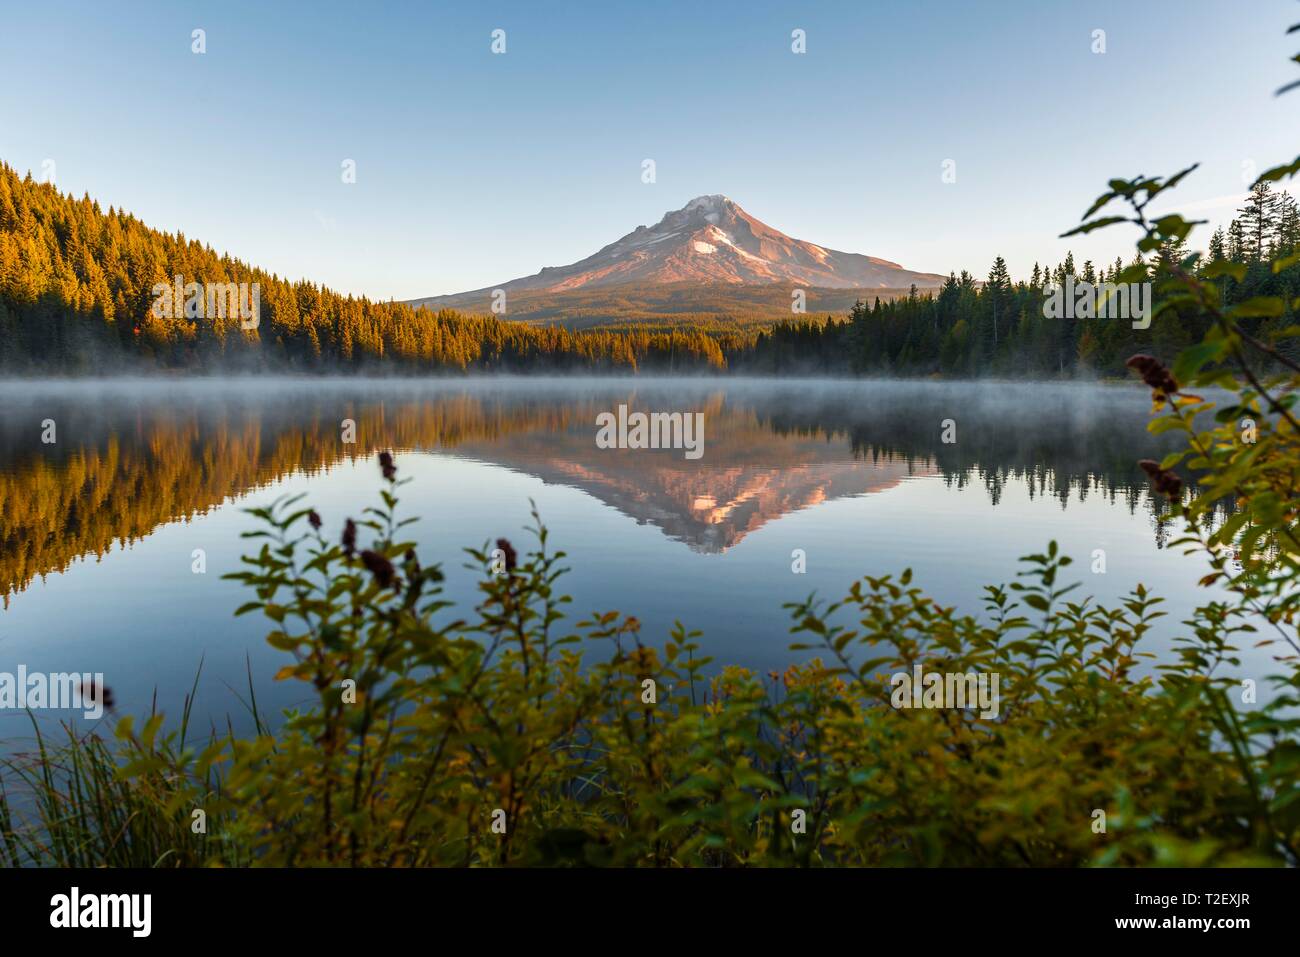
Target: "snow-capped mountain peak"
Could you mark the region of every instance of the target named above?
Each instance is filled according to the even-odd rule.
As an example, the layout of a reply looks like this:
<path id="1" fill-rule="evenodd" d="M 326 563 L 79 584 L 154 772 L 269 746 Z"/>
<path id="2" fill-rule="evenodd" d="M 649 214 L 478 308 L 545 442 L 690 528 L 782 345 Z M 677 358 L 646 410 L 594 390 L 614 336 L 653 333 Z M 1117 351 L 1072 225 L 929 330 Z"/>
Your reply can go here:
<path id="1" fill-rule="evenodd" d="M 832 288 L 899 288 L 913 284 L 930 287 L 941 284 L 943 276 L 910 271 L 891 261 L 860 254 L 842 252 L 790 237 L 754 218 L 723 193 L 697 196 L 678 209 L 667 212 L 656 225 L 639 227 L 583 260 L 565 266 L 545 267 L 537 274 L 503 283 L 493 288 L 555 292 L 628 283 L 770 284 Z"/>

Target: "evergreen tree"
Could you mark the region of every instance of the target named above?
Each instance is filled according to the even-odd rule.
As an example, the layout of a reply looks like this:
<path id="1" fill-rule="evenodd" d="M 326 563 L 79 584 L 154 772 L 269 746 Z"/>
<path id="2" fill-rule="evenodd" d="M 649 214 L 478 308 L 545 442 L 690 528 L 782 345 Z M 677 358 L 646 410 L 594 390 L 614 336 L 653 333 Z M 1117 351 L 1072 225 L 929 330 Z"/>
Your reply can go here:
<path id="1" fill-rule="evenodd" d="M 1227 258 L 1226 251 L 1226 241 L 1224 231 L 1222 227 L 1217 227 L 1211 237 L 1208 252 L 1208 259 L 1212 262 L 1218 261 Z"/>
<path id="2" fill-rule="evenodd" d="M 1267 182 L 1259 182 L 1252 187 L 1246 205 L 1239 210 L 1246 261 L 1257 262 L 1266 258 L 1273 246 L 1278 234 L 1279 219 L 1282 208 L 1280 197 L 1272 191 L 1271 185 Z"/>

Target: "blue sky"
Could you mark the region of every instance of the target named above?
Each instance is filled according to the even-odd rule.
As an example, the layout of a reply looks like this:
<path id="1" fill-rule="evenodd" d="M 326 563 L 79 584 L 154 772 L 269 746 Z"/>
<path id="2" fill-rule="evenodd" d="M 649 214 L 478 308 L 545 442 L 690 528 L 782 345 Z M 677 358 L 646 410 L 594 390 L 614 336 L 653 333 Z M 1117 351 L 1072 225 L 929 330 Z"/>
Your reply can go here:
<path id="1" fill-rule="evenodd" d="M 1300 73 L 1287 59 L 1300 45 L 1284 28 L 1300 19 L 1300 3 L 1283 0 L 896 2 L 459 3 L 65 2 L 6 4 L 0 42 L 0 159 L 37 175 L 52 158 L 58 183 L 279 273 L 378 298 L 408 298 L 482 287 L 573 261 L 702 193 L 726 193 L 753 215 L 792 236 L 938 273 L 966 268 L 982 277 L 998 253 L 1018 276 L 1073 249 L 1078 259 L 1132 256 L 1132 234 L 1116 230 L 1058 241 L 1112 176 L 1171 172 L 1197 160 L 1203 167 L 1178 190 L 1182 207 L 1216 223 L 1230 218 L 1247 162 L 1263 171 L 1300 151 L 1300 91 L 1277 99 L 1272 91 Z M 791 30 L 806 30 L 807 53 L 791 53 Z M 506 30 L 506 54 L 491 53 L 491 32 Z M 206 30 L 207 53 L 190 52 L 195 28 Z M 341 182 L 343 160 L 356 160 L 357 183 Z M 642 183 L 641 163 L 655 160 L 657 182 Z M 1095 29 L 1106 30 L 1106 53 L 1091 52 Z M 941 182 L 944 160 L 956 162 L 956 183 Z"/>

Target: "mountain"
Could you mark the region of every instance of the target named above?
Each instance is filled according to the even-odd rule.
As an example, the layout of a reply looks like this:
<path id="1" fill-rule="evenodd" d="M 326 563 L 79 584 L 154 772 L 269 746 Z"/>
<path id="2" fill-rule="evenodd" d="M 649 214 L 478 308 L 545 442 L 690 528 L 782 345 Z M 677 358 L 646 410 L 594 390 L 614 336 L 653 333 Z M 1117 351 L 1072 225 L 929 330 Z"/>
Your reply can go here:
<path id="1" fill-rule="evenodd" d="M 923 288 L 938 288 L 945 276 L 908 270 L 896 263 L 875 257 L 839 251 L 790 237 L 755 218 L 725 195 L 708 195 L 695 198 L 680 209 L 669 212 L 653 227 L 641 226 L 587 258 L 566 266 L 546 267 L 536 274 L 467 293 L 413 300 L 410 305 L 436 308 L 465 308 L 478 312 L 490 307 L 493 291 L 505 289 L 509 306 L 512 292 L 553 296 L 576 292 L 588 293 L 630 286 L 643 293 L 647 286 L 699 286 L 714 296 L 727 286 L 770 285 L 873 291 L 903 291 L 913 284 Z M 513 319 L 519 317 L 515 308 L 508 309 Z"/>

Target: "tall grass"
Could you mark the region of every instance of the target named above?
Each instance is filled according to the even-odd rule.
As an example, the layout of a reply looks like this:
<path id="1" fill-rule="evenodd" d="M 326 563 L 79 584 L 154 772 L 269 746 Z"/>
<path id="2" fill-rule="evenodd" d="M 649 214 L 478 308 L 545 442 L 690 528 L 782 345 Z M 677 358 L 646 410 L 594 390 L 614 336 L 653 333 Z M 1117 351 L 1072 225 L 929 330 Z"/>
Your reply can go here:
<path id="1" fill-rule="evenodd" d="M 174 774 L 166 768 L 184 762 L 195 694 L 202 671 L 201 662 L 189 693 L 185 696 L 175 747 L 166 742 L 153 764 L 138 761 L 140 739 L 128 740 L 125 748 L 116 740 L 105 741 L 97 732 L 81 733 L 69 723 L 60 723 L 58 736 L 51 740 L 31 710 L 27 710 L 34 734 L 34 750 L 16 752 L 0 760 L 0 855 L 8 866 L 99 867 L 135 867 L 198 866 L 214 859 L 246 864 L 236 848 L 214 849 L 213 828 L 195 829 L 193 818 L 184 813 L 185 806 L 204 793 L 192 777 Z M 215 773 L 207 779 L 208 794 L 219 799 L 221 780 Z M 145 734 L 163 720 L 152 708 Z"/>

